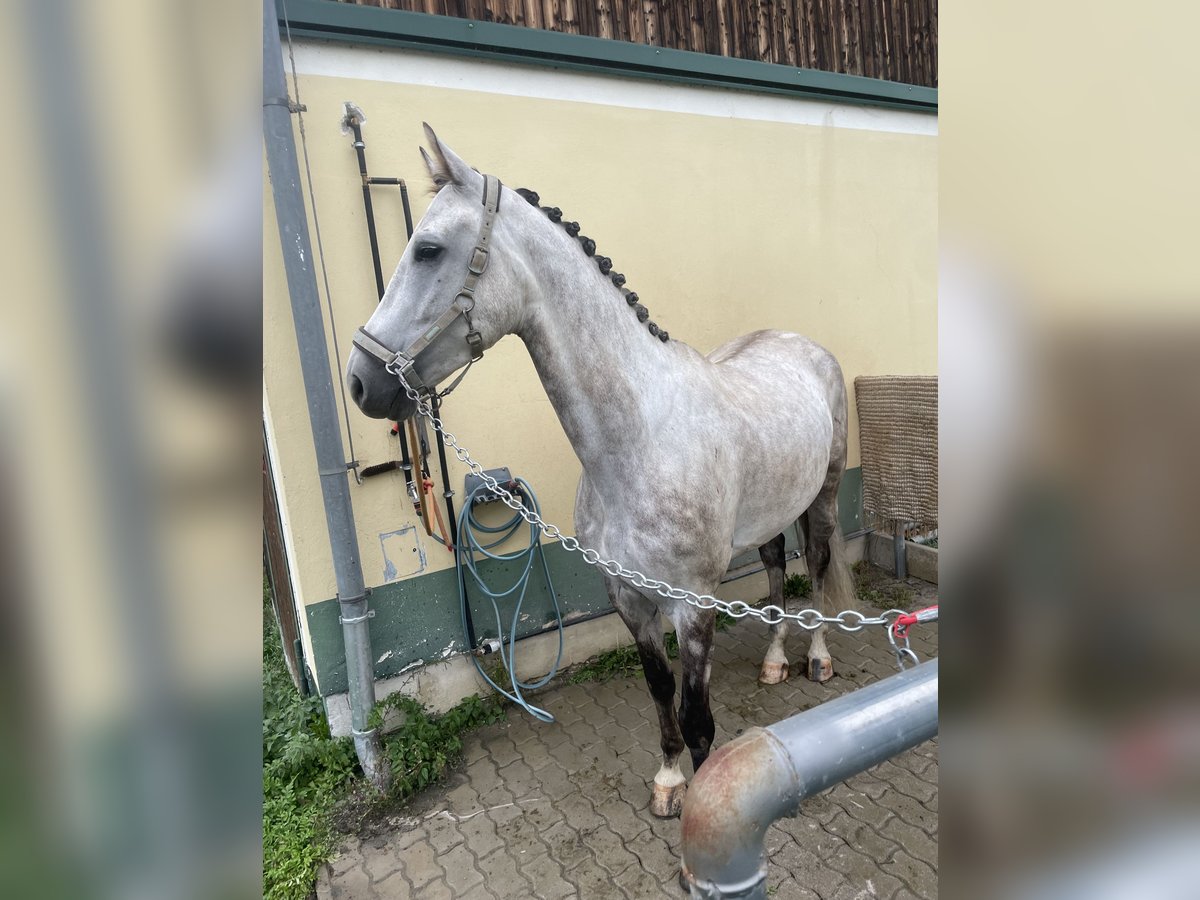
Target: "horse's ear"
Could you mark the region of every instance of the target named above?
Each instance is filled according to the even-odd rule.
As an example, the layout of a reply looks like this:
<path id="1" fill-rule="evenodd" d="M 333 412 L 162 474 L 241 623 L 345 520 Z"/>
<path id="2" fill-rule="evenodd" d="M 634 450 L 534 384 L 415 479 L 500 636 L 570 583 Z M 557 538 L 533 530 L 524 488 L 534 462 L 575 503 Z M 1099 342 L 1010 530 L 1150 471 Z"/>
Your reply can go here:
<path id="1" fill-rule="evenodd" d="M 461 186 L 472 186 L 481 176 L 437 138 L 436 134 L 427 123 L 423 123 L 424 130 L 432 151 L 432 156 L 422 148 L 422 156 L 436 189 L 440 189 L 447 184 L 453 184 Z"/>

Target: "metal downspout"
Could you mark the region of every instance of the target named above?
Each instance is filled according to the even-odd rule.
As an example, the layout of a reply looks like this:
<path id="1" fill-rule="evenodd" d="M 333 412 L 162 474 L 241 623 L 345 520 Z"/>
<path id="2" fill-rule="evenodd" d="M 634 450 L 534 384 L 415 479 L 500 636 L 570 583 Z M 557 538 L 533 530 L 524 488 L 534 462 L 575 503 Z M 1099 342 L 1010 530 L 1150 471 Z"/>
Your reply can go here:
<path id="1" fill-rule="evenodd" d="M 390 768 L 382 753 L 379 732 L 368 727 L 368 718 L 375 702 L 373 670 L 368 622 L 368 597 L 363 578 L 333 384 L 315 274 L 283 64 L 275 0 L 263 0 L 263 115 L 264 141 L 314 443 L 336 579 L 345 647 L 354 743 L 359 762 L 373 786 L 384 791 L 390 782 Z"/>
<path id="2" fill-rule="evenodd" d="M 776 819 L 797 814 L 801 801 L 937 735 L 938 660 L 933 660 L 781 721 L 765 729 L 754 729 L 712 753 L 690 786 L 682 816 L 682 880 L 693 897 L 765 899 L 767 868 L 764 845 L 765 832 Z"/>

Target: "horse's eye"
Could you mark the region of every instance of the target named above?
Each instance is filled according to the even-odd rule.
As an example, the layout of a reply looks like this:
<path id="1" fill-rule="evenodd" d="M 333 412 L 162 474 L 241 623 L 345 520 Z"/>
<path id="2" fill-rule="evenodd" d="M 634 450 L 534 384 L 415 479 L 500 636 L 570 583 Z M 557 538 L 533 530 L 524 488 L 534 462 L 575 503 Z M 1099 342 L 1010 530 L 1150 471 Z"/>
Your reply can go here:
<path id="1" fill-rule="evenodd" d="M 433 245 L 426 244 L 419 247 L 416 252 L 416 258 L 421 261 L 427 261 L 435 259 L 441 254 L 443 248 Z"/>

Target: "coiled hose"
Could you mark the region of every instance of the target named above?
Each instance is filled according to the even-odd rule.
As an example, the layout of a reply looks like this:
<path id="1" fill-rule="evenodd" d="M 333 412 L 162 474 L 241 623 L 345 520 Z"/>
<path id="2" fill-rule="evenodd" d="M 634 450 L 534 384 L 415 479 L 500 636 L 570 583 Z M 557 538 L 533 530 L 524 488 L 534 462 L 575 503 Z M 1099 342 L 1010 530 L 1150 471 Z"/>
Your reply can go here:
<path id="1" fill-rule="evenodd" d="M 476 655 L 471 656 L 479 673 L 492 688 L 539 720 L 545 722 L 555 721 L 551 714 L 527 701 L 521 692 L 535 690 L 544 686 L 557 674 L 562 658 L 564 640 L 562 614 L 536 527 L 525 522 L 518 512 L 502 524 L 494 526 L 482 524 L 474 515 L 474 497 L 485 485 L 478 485 L 466 499 L 458 519 L 458 540 L 455 553 L 464 636 L 468 635 L 468 603 L 466 573 L 470 574 L 479 590 L 490 599 L 494 611 L 501 662 L 507 672 L 512 688 L 511 692 L 500 686 L 487 674 Z M 521 610 L 528 589 L 535 558 L 540 561 L 557 618 L 558 653 L 551 671 L 538 681 L 525 683 L 517 677 L 515 664 L 517 632 Z M 490 588 L 479 571 L 478 564 L 483 559 L 519 563 L 521 571 L 514 583 L 503 591 Z M 491 552 L 517 533 L 524 522 L 529 531 L 527 546 L 522 549 L 508 553 Z M 506 650 L 499 600 L 516 594 Z M 540 515 L 540 509 L 536 496 L 527 482 L 518 476 L 515 481 L 529 508 Z"/>

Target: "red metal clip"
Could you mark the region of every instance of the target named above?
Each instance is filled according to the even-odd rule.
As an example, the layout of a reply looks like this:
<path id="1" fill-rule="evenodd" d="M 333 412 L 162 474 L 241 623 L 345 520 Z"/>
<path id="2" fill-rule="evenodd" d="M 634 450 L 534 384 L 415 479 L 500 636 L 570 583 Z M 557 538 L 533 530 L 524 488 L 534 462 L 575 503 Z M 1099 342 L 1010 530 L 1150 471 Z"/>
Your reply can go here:
<path id="1" fill-rule="evenodd" d="M 892 627 L 895 634 L 902 638 L 906 637 L 908 630 L 912 625 L 937 620 L 938 616 L 938 606 L 934 605 L 911 613 L 904 613 L 897 617 Z"/>

